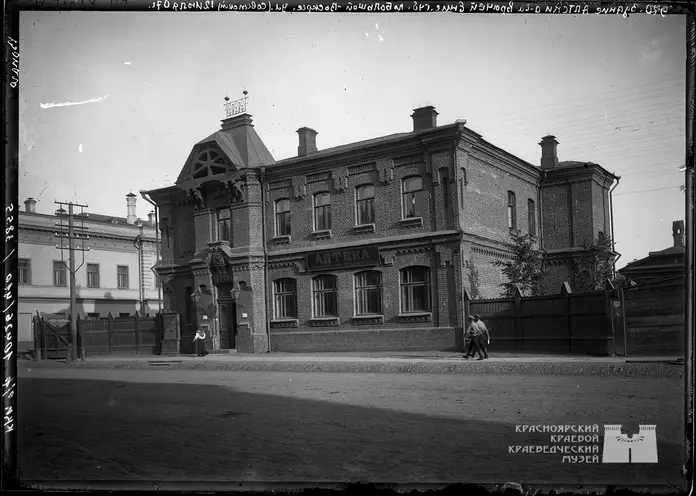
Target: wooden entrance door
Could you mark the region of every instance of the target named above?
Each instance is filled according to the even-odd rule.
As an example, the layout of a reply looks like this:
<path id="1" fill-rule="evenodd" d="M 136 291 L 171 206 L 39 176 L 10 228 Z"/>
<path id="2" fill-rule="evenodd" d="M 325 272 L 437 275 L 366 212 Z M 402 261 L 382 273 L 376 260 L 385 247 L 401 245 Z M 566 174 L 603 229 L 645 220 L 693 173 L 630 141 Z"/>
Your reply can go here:
<path id="1" fill-rule="evenodd" d="M 236 303 L 230 298 L 222 298 L 218 300 L 220 331 L 220 349 L 235 349 L 236 323 Z"/>

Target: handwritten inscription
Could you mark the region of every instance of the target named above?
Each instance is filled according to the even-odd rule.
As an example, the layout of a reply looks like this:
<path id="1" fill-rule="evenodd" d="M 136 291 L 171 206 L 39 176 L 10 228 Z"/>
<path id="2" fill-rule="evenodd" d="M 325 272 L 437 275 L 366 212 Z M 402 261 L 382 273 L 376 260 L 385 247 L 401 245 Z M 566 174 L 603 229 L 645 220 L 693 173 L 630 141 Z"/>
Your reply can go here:
<path id="1" fill-rule="evenodd" d="M 9 83 L 12 88 L 16 88 L 18 83 L 19 71 L 19 58 L 18 45 L 17 41 L 10 37 L 8 37 L 8 44 L 12 50 L 11 57 L 11 78 Z"/>
<path id="2" fill-rule="evenodd" d="M 15 378 L 16 370 L 16 356 L 14 352 L 14 330 L 16 298 L 13 289 L 17 290 L 13 278 L 13 273 L 6 269 L 14 264 L 9 260 L 15 253 L 16 247 L 8 248 L 15 243 L 15 218 L 14 214 L 15 208 L 14 204 L 8 204 L 5 210 L 5 253 L 9 253 L 3 260 L 4 271 L 3 298 L 3 361 L 4 377 L 2 394 L 4 411 L 3 417 L 4 433 L 8 434 L 15 431 L 15 399 L 16 382 Z M 15 52 L 17 49 L 17 42 L 10 37 L 8 41 Z M 18 54 L 15 59 L 18 60 Z"/>
<path id="3" fill-rule="evenodd" d="M 514 13 L 540 14 L 611 15 L 621 15 L 625 18 L 632 14 L 642 13 L 667 17 L 670 6 L 659 4 L 590 5 L 582 3 L 561 3 L 550 5 L 540 5 L 532 2 L 498 1 L 479 2 L 475 1 L 453 1 L 434 4 L 426 1 L 413 1 L 395 2 L 391 1 L 341 2 L 297 2 L 292 5 L 288 3 L 267 1 L 254 1 L 240 2 L 232 0 L 211 0 L 189 1 L 153 0 L 149 8 L 153 10 L 171 10 L 175 11 L 190 10 L 222 10 L 269 12 L 282 11 L 309 12 L 444 12 L 461 13 L 478 12 L 507 14 Z"/>

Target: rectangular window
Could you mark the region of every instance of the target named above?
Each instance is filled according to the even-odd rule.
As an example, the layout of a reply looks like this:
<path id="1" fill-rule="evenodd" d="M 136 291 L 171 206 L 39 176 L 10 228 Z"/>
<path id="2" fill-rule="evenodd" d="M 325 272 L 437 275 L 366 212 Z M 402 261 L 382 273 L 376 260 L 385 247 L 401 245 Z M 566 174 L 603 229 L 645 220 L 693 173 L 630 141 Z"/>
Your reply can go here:
<path id="1" fill-rule="evenodd" d="M 231 217 L 229 208 L 222 208 L 218 210 L 218 241 L 232 241 L 231 234 L 232 234 L 231 227 Z"/>
<path id="2" fill-rule="evenodd" d="M 528 203 L 528 224 L 529 232 L 532 236 L 536 236 L 537 232 L 536 225 L 536 221 L 535 202 L 529 198 Z"/>
<path id="3" fill-rule="evenodd" d="M 293 279 L 281 279 L 274 282 L 275 304 L 275 309 L 274 313 L 276 319 L 291 318 L 297 318 L 296 289 L 296 281 Z"/>
<path id="4" fill-rule="evenodd" d="M 431 312 L 430 295 L 430 271 L 428 267 L 417 267 L 404 268 L 401 272 L 401 309 L 402 313 L 415 312 Z"/>
<path id="5" fill-rule="evenodd" d="M 128 266 L 117 266 L 117 279 L 118 289 L 129 289 L 128 270 Z"/>
<path id="6" fill-rule="evenodd" d="M 290 201 L 287 199 L 283 199 L 276 202 L 276 236 L 289 236 L 291 233 Z"/>
<path id="7" fill-rule="evenodd" d="M 319 276 L 313 279 L 313 290 L 314 312 L 314 317 L 334 317 L 338 316 L 337 307 L 337 276 L 325 275 Z"/>
<path id="8" fill-rule="evenodd" d="M 423 202 L 422 179 L 421 177 L 412 177 L 403 180 L 403 218 L 419 217 L 423 217 Z"/>
<path id="9" fill-rule="evenodd" d="M 356 217 L 357 225 L 373 224 L 375 222 L 374 203 L 374 185 L 365 185 L 356 188 Z"/>
<path id="10" fill-rule="evenodd" d="M 515 193 L 511 191 L 508 191 L 508 205 L 507 209 L 508 215 L 508 225 L 509 229 L 517 229 L 516 218 L 516 200 Z"/>
<path id="11" fill-rule="evenodd" d="M 99 266 L 98 264 L 87 264 L 87 288 L 100 288 Z"/>
<path id="12" fill-rule="evenodd" d="M 355 274 L 355 281 L 356 293 L 355 297 L 356 305 L 356 315 L 378 315 L 382 314 L 382 288 L 381 273 L 377 271 L 367 271 Z"/>
<path id="13" fill-rule="evenodd" d="M 63 262 L 53 261 L 53 285 L 63 287 L 67 286 L 67 268 Z"/>
<path id="14" fill-rule="evenodd" d="M 315 231 L 331 230 L 331 197 L 330 193 L 319 193 L 314 196 L 314 217 Z"/>
<path id="15" fill-rule="evenodd" d="M 30 259 L 18 259 L 18 268 L 19 284 L 31 284 L 30 263 Z"/>

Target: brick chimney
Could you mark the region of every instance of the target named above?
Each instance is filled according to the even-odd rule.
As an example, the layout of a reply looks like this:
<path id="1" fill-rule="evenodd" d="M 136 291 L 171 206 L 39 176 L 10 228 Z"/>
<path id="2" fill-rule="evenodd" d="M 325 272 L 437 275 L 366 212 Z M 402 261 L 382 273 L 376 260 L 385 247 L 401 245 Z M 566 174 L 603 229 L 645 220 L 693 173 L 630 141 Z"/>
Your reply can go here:
<path id="1" fill-rule="evenodd" d="M 131 192 L 126 196 L 127 202 L 127 224 L 134 224 L 137 218 L 136 213 L 136 199 L 137 199 L 136 195 Z"/>
<path id="2" fill-rule="evenodd" d="M 684 221 L 680 220 L 673 222 L 673 231 L 674 247 L 685 247 L 685 238 Z"/>
<path id="3" fill-rule="evenodd" d="M 30 197 L 24 202 L 25 206 L 25 211 L 28 213 L 35 213 L 35 206 L 37 202 L 37 201 Z"/>
<path id="4" fill-rule="evenodd" d="M 153 225 L 155 224 L 155 213 L 156 212 L 152 211 L 148 213 L 148 222 Z"/>
<path id="5" fill-rule="evenodd" d="M 549 135 L 542 138 L 541 142 L 538 144 L 542 147 L 541 168 L 544 170 L 553 169 L 558 166 L 557 147 L 558 143 L 555 138 L 555 136 Z"/>
<path id="6" fill-rule="evenodd" d="M 303 127 L 297 130 L 299 137 L 298 156 L 305 156 L 317 152 L 316 137 L 318 133 L 314 130 L 307 127 Z"/>
<path id="7" fill-rule="evenodd" d="M 413 120 L 413 131 L 420 131 L 437 127 L 437 117 L 438 113 L 433 106 L 428 106 L 415 109 L 414 110 L 411 116 Z"/>

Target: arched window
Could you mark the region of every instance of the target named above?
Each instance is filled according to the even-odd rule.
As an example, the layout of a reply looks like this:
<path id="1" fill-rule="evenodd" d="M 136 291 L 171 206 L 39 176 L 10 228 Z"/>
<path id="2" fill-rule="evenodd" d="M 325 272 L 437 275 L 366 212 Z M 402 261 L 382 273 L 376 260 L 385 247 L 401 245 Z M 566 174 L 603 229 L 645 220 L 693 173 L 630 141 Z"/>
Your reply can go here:
<path id="1" fill-rule="evenodd" d="M 297 318 L 297 298 L 296 279 L 284 278 L 283 279 L 279 279 L 274 282 L 274 318 L 278 319 L 291 318 Z"/>
<path id="2" fill-rule="evenodd" d="M 509 229 L 517 229 L 516 218 L 516 200 L 515 193 L 511 191 L 508 191 L 508 205 L 507 209 L 508 215 L 508 225 Z"/>
<path id="3" fill-rule="evenodd" d="M 414 266 L 405 268 L 400 271 L 401 281 L 401 313 L 416 312 L 431 312 L 430 283 L 430 268 L 422 266 Z"/>
<path id="4" fill-rule="evenodd" d="M 276 235 L 279 236 L 291 235 L 291 225 L 290 202 L 288 199 L 281 199 L 276 201 L 275 206 L 276 214 L 275 212 Z"/>
<path id="5" fill-rule="evenodd" d="M 314 197 L 314 230 L 317 231 L 327 230 L 331 229 L 331 195 L 327 191 L 322 193 L 317 193 Z"/>
<path id="6" fill-rule="evenodd" d="M 218 241 L 231 241 L 231 222 L 230 209 L 227 207 L 218 210 L 217 220 L 218 228 Z"/>
<path id="7" fill-rule="evenodd" d="M 365 271 L 355 274 L 355 295 L 356 315 L 378 315 L 382 314 L 382 276 L 381 272 L 375 271 Z"/>
<path id="8" fill-rule="evenodd" d="M 528 224 L 529 234 L 535 237 L 537 233 L 536 224 L 536 215 L 535 204 L 534 200 L 530 199 L 528 201 Z"/>
<path id="9" fill-rule="evenodd" d="M 338 317 L 337 292 L 337 277 L 332 275 L 322 275 L 316 277 L 312 280 L 313 288 L 313 317 Z"/>
<path id="10" fill-rule="evenodd" d="M 422 178 L 418 176 L 403 179 L 403 200 L 402 204 L 403 212 L 403 218 L 419 217 L 423 217 L 423 201 Z"/>
<path id="11" fill-rule="evenodd" d="M 364 185 L 356 188 L 356 221 L 357 225 L 373 224 L 375 222 L 374 201 L 374 185 Z"/>

